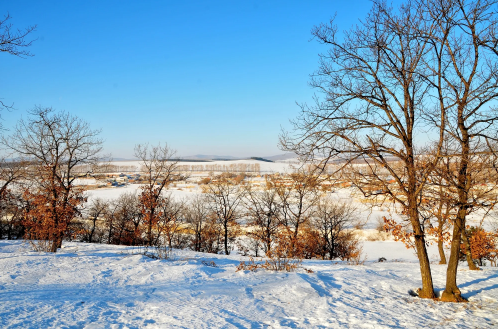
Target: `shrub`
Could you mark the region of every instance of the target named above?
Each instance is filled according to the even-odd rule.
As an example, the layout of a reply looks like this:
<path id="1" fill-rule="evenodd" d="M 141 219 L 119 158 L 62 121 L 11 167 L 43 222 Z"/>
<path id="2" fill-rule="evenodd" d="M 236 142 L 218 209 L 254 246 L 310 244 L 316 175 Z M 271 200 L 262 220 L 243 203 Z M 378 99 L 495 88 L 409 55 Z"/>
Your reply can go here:
<path id="1" fill-rule="evenodd" d="M 481 228 L 477 227 L 467 227 L 467 233 L 469 237 L 469 241 L 471 252 L 472 259 L 480 266 L 485 265 L 485 260 L 489 260 L 492 264 L 496 265 L 497 251 L 496 241 L 498 234 L 492 232 L 488 232 Z M 464 247 L 462 244 L 460 252 L 464 254 Z"/>
<path id="2" fill-rule="evenodd" d="M 199 185 L 205 185 L 210 183 L 211 182 L 211 178 L 210 177 L 206 177 L 199 181 Z"/>

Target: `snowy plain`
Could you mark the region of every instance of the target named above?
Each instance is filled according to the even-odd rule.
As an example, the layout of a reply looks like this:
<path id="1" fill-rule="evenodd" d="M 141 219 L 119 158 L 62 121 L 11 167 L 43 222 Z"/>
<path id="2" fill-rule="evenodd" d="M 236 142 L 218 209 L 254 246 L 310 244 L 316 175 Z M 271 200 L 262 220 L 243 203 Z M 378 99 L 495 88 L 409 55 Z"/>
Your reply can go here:
<path id="1" fill-rule="evenodd" d="M 171 260 L 155 260 L 139 254 L 140 250 L 132 247 L 66 242 L 57 254 L 32 252 L 28 245 L 19 241 L 0 241 L 0 328 L 432 328 L 491 328 L 498 325 L 498 269 L 485 267 L 480 271 L 467 271 L 462 263 L 458 276 L 460 288 L 470 302 L 463 304 L 443 303 L 409 296 L 408 290 L 421 286 L 418 266 L 412 253 L 397 242 L 364 242 L 364 248 L 372 258 L 363 265 L 348 265 L 344 263 L 318 260 L 305 260 L 302 266 L 315 272 L 309 274 L 302 268 L 295 272 L 243 271 L 236 272 L 236 266 L 248 257 L 236 255 L 227 256 L 175 250 Z M 445 266 L 433 263 L 432 268 L 436 291 L 444 289 Z M 373 259 L 380 255 L 386 256 L 387 262 L 378 263 Z M 396 260 L 389 256 L 389 250 L 395 251 Z M 217 267 L 208 266 L 212 260 Z"/>
<path id="2" fill-rule="evenodd" d="M 414 252 L 397 241 L 368 241 L 368 236 L 376 232 L 377 218 L 389 214 L 383 207 L 368 208 L 352 196 L 349 189 L 341 189 L 332 194 L 334 198 L 354 202 L 362 211 L 360 215 L 366 219 L 362 244 L 367 261 L 362 265 L 350 265 L 339 261 L 305 260 L 297 272 L 236 271 L 237 264 L 249 258 L 235 253 L 229 256 L 174 250 L 171 260 L 156 260 L 143 255 L 143 250 L 132 247 L 66 242 L 57 254 L 33 252 L 26 242 L 0 240 L 0 328 L 490 328 L 498 326 L 498 267 L 485 267 L 480 271 L 468 271 L 462 262 L 458 274 L 458 282 L 464 296 L 469 299 L 469 303 L 461 304 L 444 303 L 412 297 L 408 292 L 421 286 L 420 272 Z M 118 188 L 105 188 L 86 191 L 89 200 L 99 198 L 111 200 L 126 192 L 138 193 L 139 185 L 132 184 Z M 446 265 L 438 265 L 438 254 L 435 245 L 430 245 L 429 252 L 435 288 L 439 293 L 444 289 Z M 188 199 L 201 191 L 198 187 L 187 188 L 185 183 L 168 190 L 175 199 Z M 279 164 L 267 170 L 278 171 L 284 169 L 284 164 Z M 386 262 L 377 262 L 380 257 L 387 258 Z M 304 268 L 314 271 L 309 274 Z"/>

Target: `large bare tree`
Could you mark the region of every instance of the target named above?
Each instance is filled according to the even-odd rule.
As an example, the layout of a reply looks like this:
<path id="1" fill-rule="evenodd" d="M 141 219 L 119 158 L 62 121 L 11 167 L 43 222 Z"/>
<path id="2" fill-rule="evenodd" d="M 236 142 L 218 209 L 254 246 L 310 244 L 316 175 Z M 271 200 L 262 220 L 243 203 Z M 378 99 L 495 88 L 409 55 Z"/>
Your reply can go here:
<path id="1" fill-rule="evenodd" d="M 385 194 L 401 207 L 413 231 L 422 280 L 422 288 L 418 291 L 421 298 L 435 298 L 423 224 L 418 211 L 421 194 L 426 180 L 439 158 L 438 152 L 430 159 L 424 158 L 424 166 L 420 165 L 420 155 L 428 144 L 441 145 L 443 138 L 442 129 L 428 134 L 422 121 L 422 114 L 429 108 L 442 109 L 427 96 L 435 88 L 427 78 L 433 74 L 425 66 L 430 46 L 426 38 L 420 38 L 420 30 L 426 36 L 430 36 L 434 27 L 421 6 L 409 1 L 395 10 L 381 1 L 375 1 L 367 17 L 356 26 L 340 35 L 333 19 L 327 24 L 322 24 L 313 29 L 312 34 L 321 43 L 330 49 L 320 56 L 319 70 L 312 76 L 311 85 L 322 94 L 323 98 L 317 97 L 314 106 L 303 105 L 301 115 L 294 123 L 294 132 L 282 134 L 281 142 L 283 149 L 296 152 L 308 160 L 320 159 L 324 165 L 332 160 L 345 160 L 358 179 L 357 186 L 362 184 L 362 165 L 349 165 L 354 162 L 371 167 L 364 182 L 379 185 L 379 193 Z M 443 113 L 438 116 L 443 124 L 446 118 Z M 388 175 L 376 175 L 379 170 L 386 171 Z"/>
<path id="2" fill-rule="evenodd" d="M 421 33 L 431 45 L 431 53 L 434 59 L 428 66 L 437 82 L 438 98 L 442 111 L 438 113 L 429 113 L 428 119 L 432 119 L 434 125 L 440 128 L 444 127 L 446 133 L 451 141 L 446 156 L 450 157 L 451 170 L 447 171 L 446 181 L 456 189 L 457 197 L 450 256 L 448 263 L 446 288 L 441 297 L 444 301 L 463 301 L 456 283 L 461 237 L 466 238 L 464 233 L 467 214 L 476 204 L 471 192 L 474 181 L 472 176 L 478 171 L 488 170 L 496 166 L 495 155 L 497 150 L 496 145 L 498 138 L 498 113 L 495 102 L 498 97 L 498 37 L 497 32 L 498 25 L 497 0 L 419 0 L 420 3 L 434 27 L 430 34 Z M 448 119 L 442 121 L 439 113 L 444 113 Z M 479 169 L 480 164 L 487 164 Z"/>

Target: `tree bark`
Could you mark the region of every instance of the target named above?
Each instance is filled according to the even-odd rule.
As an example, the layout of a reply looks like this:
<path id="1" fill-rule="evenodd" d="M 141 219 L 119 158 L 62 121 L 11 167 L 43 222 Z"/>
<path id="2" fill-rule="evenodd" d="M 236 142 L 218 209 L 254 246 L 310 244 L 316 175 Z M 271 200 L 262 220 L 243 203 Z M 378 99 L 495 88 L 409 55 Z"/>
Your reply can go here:
<path id="1" fill-rule="evenodd" d="M 446 286 L 443 292 L 441 297 L 441 301 L 448 302 L 463 302 L 467 300 L 461 296 L 461 292 L 457 285 L 456 279 L 459 260 L 460 250 L 460 246 L 462 231 L 462 227 L 464 227 L 466 211 L 464 207 L 460 207 L 458 212 L 456 218 L 453 228 L 453 237 L 451 245 L 451 251 L 449 260 L 448 265 L 446 279 Z"/>
<path id="2" fill-rule="evenodd" d="M 426 247 L 425 238 L 425 233 L 420 223 L 417 199 L 417 196 L 415 192 L 417 186 L 416 181 L 415 167 L 413 160 L 413 150 L 411 147 L 407 147 L 407 149 L 409 156 L 407 160 L 407 164 L 408 184 L 407 188 L 408 214 L 413 229 L 415 241 L 415 245 L 420 267 L 422 283 L 422 288 L 417 291 L 420 298 L 436 298 L 434 290 L 429 258 Z"/>
<path id="3" fill-rule="evenodd" d="M 224 229 L 224 242 L 225 254 L 228 255 L 229 255 L 228 244 L 228 227 L 226 223 L 225 222 Z"/>
<path id="4" fill-rule="evenodd" d="M 438 249 L 440 257 L 440 261 L 439 264 L 447 264 L 446 255 L 445 257 L 443 241 L 441 238 L 438 238 Z"/>
<path id="5" fill-rule="evenodd" d="M 439 264 L 447 264 L 446 256 L 444 250 L 443 228 L 444 224 L 444 220 L 441 216 L 441 211 L 439 211 L 438 226 L 438 249 L 440 257 L 440 261 Z"/>
<path id="6" fill-rule="evenodd" d="M 467 233 L 464 228 L 463 230 L 462 228 L 461 236 L 464 248 L 464 251 L 469 270 L 479 270 L 479 268 L 474 262 L 472 258 L 472 255 L 468 238 Z"/>

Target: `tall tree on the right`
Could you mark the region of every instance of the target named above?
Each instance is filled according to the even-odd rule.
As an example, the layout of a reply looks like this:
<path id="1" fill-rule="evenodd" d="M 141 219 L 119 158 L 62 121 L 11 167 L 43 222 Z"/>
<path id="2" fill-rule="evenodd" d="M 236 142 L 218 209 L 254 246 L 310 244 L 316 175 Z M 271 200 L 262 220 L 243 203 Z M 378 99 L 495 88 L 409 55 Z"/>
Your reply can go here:
<path id="1" fill-rule="evenodd" d="M 448 263 L 446 287 L 441 297 L 442 301 L 464 301 L 456 282 L 461 240 L 466 238 L 465 233 L 466 217 L 473 207 L 477 206 L 476 200 L 471 193 L 476 172 L 493 171 L 497 164 L 496 160 L 498 135 L 498 113 L 495 102 L 498 98 L 498 38 L 497 31 L 498 25 L 497 0 L 419 0 L 419 4 L 430 16 L 431 23 L 434 27 L 430 34 L 420 33 L 431 45 L 432 61 L 427 61 L 427 67 L 432 73 L 430 77 L 438 91 L 437 100 L 444 111 L 434 111 L 425 117 L 437 127 L 441 127 L 440 113 L 444 113 L 446 117 L 444 128 L 446 134 L 451 141 L 445 155 L 450 163 L 450 169 L 446 173 L 446 179 L 456 190 L 456 214 L 452 233 L 451 252 Z M 478 169 L 477 163 L 485 165 Z"/>
<path id="2" fill-rule="evenodd" d="M 316 27 L 312 32 L 315 38 L 329 49 L 320 56 L 319 68 L 312 76 L 311 85 L 323 95 L 323 100 L 317 97 L 315 106 L 302 105 L 302 113 L 294 123 L 294 132 L 282 134 L 281 142 L 283 149 L 294 152 L 307 159 L 322 159 L 323 167 L 336 160 L 345 162 L 343 173 L 354 181 L 354 185 L 366 195 L 373 195 L 366 188 L 376 186 L 375 194 L 378 198 L 389 199 L 401 209 L 412 231 L 420 267 L 422 285 L 418 295 L 423 298 L 435 298 L 430 263 L 426 247 L 424 224 L 419 213 L 422 192 L 426 181 L 439 160 L 438 146 L 433 157 L 420 157 L 433 142 L 441 146 L 444 138 L 442 129 L 432 135 L 427 135 L 422 114 L 430 108 L 441 109 L 427 94 L 434 91 L 433 81 L 425 78 L 432 73 L 424 65 L 430 60 L 430 37 L 435 27 L 430 22 L 430 15 L 422 10 L 422 6 L 411 1 L 395 10 L 381 1 L 373 1 L 373 6 L 367 17 L 356 26 L 341 34 L 333 21 Z M 444 112 L 437 116 L 444 126 Z"/>

